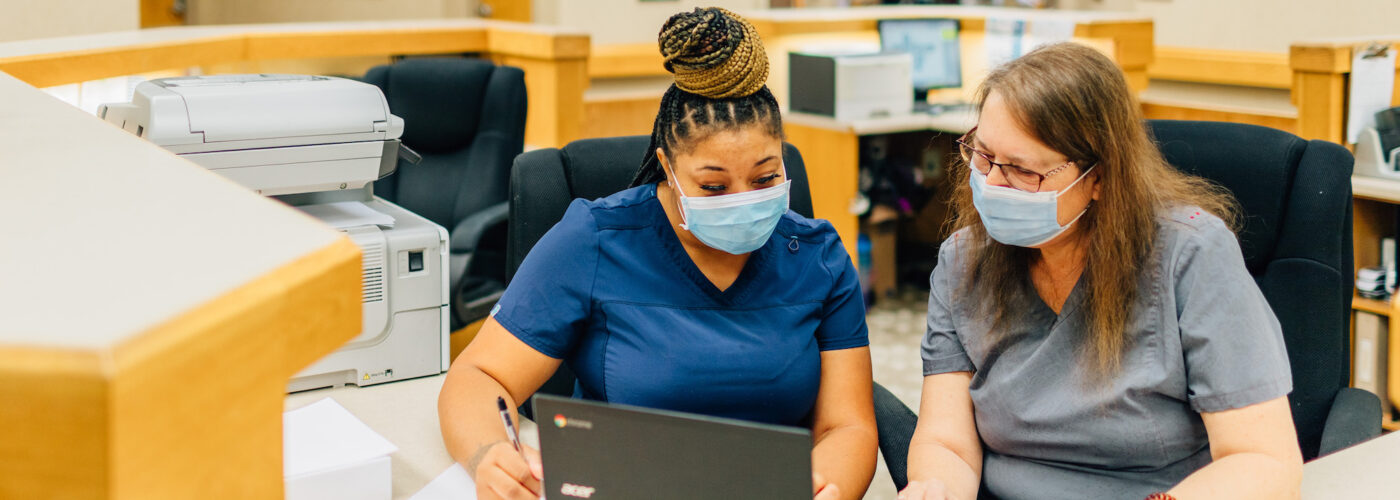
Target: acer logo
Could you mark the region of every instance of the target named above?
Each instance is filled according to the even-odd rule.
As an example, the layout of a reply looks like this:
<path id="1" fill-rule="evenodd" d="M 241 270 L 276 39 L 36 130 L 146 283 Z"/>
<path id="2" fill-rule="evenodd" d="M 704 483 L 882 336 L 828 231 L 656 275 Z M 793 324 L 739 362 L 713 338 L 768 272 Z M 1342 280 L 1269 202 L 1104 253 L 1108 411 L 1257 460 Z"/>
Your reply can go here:
<path id="1" fill-rule="evenodd" d="M 563 495 L 580 498 L 589 498 L 595 493 L 595 488 L 586 486 L 572 484 L 570 483 L 562 483 L 561 492 Z"/>

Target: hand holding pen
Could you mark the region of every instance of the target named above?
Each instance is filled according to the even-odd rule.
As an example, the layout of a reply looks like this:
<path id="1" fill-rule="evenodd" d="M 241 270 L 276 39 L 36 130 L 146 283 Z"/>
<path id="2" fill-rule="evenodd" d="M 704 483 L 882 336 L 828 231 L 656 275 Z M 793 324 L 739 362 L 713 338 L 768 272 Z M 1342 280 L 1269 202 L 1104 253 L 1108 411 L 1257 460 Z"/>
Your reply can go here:
<path id="1" fill-rule="evenodd" d="M 520 444 L 517 430 L 512 417 L 513 410 L 506 404 L 504 398 L 497 397 L 497 406 L 505 431 L 507 439 L 492 442 L 484 445 L 478 450 L 477 455 L 481 459 L 472 461 L 476 478 L 478 499 L 534 500 L 541 498 L 542 486 L 542 469 L 538 450 Z M 514 450 L 506 447 L 507 442 Z"/>
<path id="2" fill-rule="evenodd" d="M 503 422 L 507 435 L 517 452 L 522 452 L 522 448 L 519 439 L 517 430 L 510 415 L 512 413 L 508 408 L 503 397 L 497 397 L 497 407 Z"/>

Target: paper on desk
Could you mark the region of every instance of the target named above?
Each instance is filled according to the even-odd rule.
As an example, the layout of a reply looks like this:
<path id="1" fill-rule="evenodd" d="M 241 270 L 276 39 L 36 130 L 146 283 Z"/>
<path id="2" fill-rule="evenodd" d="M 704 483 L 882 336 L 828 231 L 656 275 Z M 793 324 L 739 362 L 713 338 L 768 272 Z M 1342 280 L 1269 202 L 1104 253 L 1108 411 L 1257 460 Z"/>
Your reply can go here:
<path id="1" fill-rule="evenodd" d="M 397 451 L 397 447 L 371 429 L 331 398 L 326 398 L 304 407 L 284 413 L 284 474 L 286 478 L 353 465 L 387 456 Z"/>
<path id="2" fill-rule="evenodd" d="M 358 201 L 305 205 L 294 207 L 317 219 L 337 229 L 343 229 L 356 226 L 375 225 L 389 227 L 394 227 L 395 220 L 392 216 L 376 211 L 363 203 Z"/>
<path id="3" fill-rule="evenodd" d="M 1023 53 L 1025 39 L 1026 23 L 1023 19 L 998 18 L 989 17 L 985 21 L 985 54 L 988 68 L 993 68 L 1017 58 Z"/>
<path id="4" fill-rule="evenodd" d="M 1394 78 L 1396 54 L 1394 50 L 1383 46 L 1379 52 L 1363 48 L 1354 48 L 1349 93 L 1348 118 L 1346 137 L 1347 143 L 1356 143 L 1362 128 L 1375 127 L 1374 114 L 1390 107 Z"/>
<path id="5" fill-rule="evenodd" d="M 454 463 L 421 490 L 413 495 L 409 500 L 477 500 L 476 487 L 474 481 L 466 471 L 458 464 Z M 543 494 L 539 500 L 545 500 Z"/>
<path id="6" fill-rule="evenodd" d="M 477 498 L 474 480 L 470 476 L 459 464 L 454 463 L 417 493 L 412 496 L 409 500 L 473 500 Z"/>

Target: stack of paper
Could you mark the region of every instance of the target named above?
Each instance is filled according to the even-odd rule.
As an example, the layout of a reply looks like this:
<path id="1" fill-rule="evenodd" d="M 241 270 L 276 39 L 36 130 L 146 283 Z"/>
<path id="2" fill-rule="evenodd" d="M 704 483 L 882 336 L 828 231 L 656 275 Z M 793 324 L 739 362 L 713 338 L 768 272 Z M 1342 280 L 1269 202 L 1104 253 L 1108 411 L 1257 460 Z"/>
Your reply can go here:
<path id="1" fill-rule="evenodd" d="M 326 499 L 355 500 L 389 500 L 392 496 L 392 478 L 389 455 L 397 451 L 397 447 L 375 432 L 332 399 L 326 398 L 299 409 L 284 413 L 284 472 L 287 500 Z"/>
<path id="2" fill-rule="evenodd" d="M 391 216 L 377 211 L 361 202 L 355 201 L 343 202 L 303 205 L 294 207 L 326 224 L 339 229 L 367 225 L 374 225 L 386 227 L 394 227 L 395 219 Z"/>

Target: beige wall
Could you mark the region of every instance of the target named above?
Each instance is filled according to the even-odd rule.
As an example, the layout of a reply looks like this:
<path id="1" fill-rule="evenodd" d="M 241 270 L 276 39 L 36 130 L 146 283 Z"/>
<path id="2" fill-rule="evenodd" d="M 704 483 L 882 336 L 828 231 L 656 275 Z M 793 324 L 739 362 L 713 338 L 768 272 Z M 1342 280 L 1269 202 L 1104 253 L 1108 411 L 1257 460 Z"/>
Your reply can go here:
<path id="1" fill-rule="evenodd" d="M 2 0 L 4 12 L 0 17 L 0 41 L 8 41 L 137 29 L 140 27 L 139 10 L 139 0 Z"/>
<path id="2" fill-rule="evenodd" d="M 1151 15 L 1155 21 L 1156 44 L 1162 46 L 1192 47 L 1250 51 L 1287 52 L 1290 43 L 1301 40 L 1342 36 L 1400 34 L 1400 1 L 1394 0 L 1059 0 L 1063 8 L 1133 12 Z"/>
<path id="3" fill-rule="evenodd" d="M 189 0 L 188 24 L 223 24 L 360 20 L 440 18 L 447 17 L 475 17 L 477 10 L 478 0 Z"/>
<path id="4" fill-rule="evenodd" d="M 593 45 L 604 44 L 655 42 L 657 34 L 665 20 L 675 13 L 701 6 L 717 6 L 740 12 L 767 7 L 769 0 L 690 0 L 643 2 L 639 0 L 530 0 L 532 3 L 534 22 L 586 30 L 590 32 Z"/>

